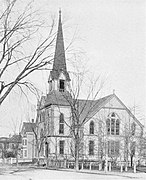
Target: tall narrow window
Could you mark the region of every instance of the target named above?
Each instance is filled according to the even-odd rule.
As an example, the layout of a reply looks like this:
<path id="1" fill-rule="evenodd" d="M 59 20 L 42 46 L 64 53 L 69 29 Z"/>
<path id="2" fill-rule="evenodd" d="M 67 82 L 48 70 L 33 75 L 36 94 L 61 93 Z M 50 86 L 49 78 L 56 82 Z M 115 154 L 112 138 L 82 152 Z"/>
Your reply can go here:
<path id="1" fill-rule="evenodd" d="M 60 92 L 64 92 L 65 88 L 65 81 L 64 80 L 60 80 L 59 83 L 59 90 Z"/>
<path id="2" fill-rule="evenodd" d="M 59 143 L 59 154 L 62 155 L 64 154 L 64 141 L 61 140 Z"/>
<path id="3" fill-rule="evenodd" d="M 115 133 L 115 119 L 111 119 L 111 134 L 114 135 Z"/>
<path id="4" fill-rule="evenodd" d="M 89 141 L 89 155 L 94 155 L 94 141 Z"/>
<path id="5" fill-rule="evenodd" d="M 27 150 L 24 150 L 24 157 L 27 157 Z"/>
<path id="6" fill-rule="evenodd" d="M 131 134 L 134 135 L 135 135 L 136 125 L 134 122 L 131 124 Z"/>
<path id="7" fill-rule="evenodd" d="M 27 145 L 27 139 L 25 139 L 25 145 Z"/>
<path id="8" fill-rule="evenodd" d="M 106 124 L 107 130 L 107 134 L 110 135 L 110 119 L 107 119 Z"/>
<path id="9" fill-rule="evenodd" d="M 92 121 L 91 120 L 89 128 L 89 132 L 90 134 L 94 134 L 94 122 Z"/>
<path id="10" fill-rule="evenodd" d="M 59 119 L 59 134 L 64 134 L 64 115 L 65 114 L 61 113 Z"/>
<path id="11" fill-rule="evenodd" d="M 116 121 L 116 135 L 120 135 L 119 134 L 120 123 L 118 119 Z"/>
<path id="12" fill-rule="evenodd" d="M 119 135 L 120 133 L 120 122 L 116 114 L 114 113 L 113 113 L 109 115 L 107 121 L 106 119 L 106 123 L 107 135 Z"/>
<path id="13" fill-rule="evenodd" d="M 119 141 L 116 141 L 115 144 L 115 155 L 118 156 L 119 155 L 119 151 L 120 147 Z"/>

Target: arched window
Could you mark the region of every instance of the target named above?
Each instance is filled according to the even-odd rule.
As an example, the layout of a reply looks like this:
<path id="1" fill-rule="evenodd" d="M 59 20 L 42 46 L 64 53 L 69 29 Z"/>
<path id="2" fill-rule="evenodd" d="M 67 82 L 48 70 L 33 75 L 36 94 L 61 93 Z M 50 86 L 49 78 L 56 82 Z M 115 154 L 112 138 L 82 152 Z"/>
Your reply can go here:
<path id="1" fill-rule="evenodd" d="M 65 88 L 65 80 L 60 79 L 59 84 L 59 90 L 60 92 L 64 92 Z"/>
<path id="2" fill-rule="evenodd" d="M 64 114 L 62 113 L 60 113 L 59 122 L 59 134 L 64 134 Z"/>
<path id="3" fill-rule="evenodd" d="M 94 134 L 94 123 L 95 122 L 91 121 L 89 127 L 89 132 L 90 134 Z"/>
<path id="4" fill-rule="evenodd" d="M 106 121 L 107 135 L 119 135 L 120 133 L 120 122 L 116 114 L 115 113 L 111 113 L 108 117 L 108 119 Z"/>

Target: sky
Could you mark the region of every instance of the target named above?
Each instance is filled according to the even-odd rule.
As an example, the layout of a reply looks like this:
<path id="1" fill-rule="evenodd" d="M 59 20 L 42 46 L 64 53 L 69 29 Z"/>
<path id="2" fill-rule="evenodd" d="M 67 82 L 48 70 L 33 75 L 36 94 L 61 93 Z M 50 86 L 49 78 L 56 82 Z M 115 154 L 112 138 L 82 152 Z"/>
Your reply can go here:
<path id="1" fill-rule="evenodd" d="M 41 18 L 45 19 L 46 23 L 50 23 L 50 16 L 54 15 L 56 19 L 56 25 L 58 22 L 58 12 L 61 7 L 63 26 L 65 46 L 68 45 L 74 35 L 75 35 L 75 39 L 73 43 L 73 50 L 83 52 L 82 61 L 88 70 L 94 74 L 94 76 L 99 75 L 99 74 L 106 78 L 106 84 L 102 94 L 104 96 L 113 93 L 113 89 L 115 90 L 115 94 L 120 98 L 127 107 L 131 107 L 136 106 L 135 113 L 141 120 L 142 124 L 146 125 L 144 118 L 146 114 L 146 0 L 34 0 L 34 8 L 41 10 Z M 20 126 L 21 122 L 35 117 L 36 99 L 31 98 L 28 104 L 24 98 L 17 98 L 17 92 L 13 92 L 0 109 L 0 136 L 6 136 L 11 133 L 13 133 L 14 128 Z M 29 78 L 45 93 L 48 88 L 47 80 L 50 72 L 40 72 L 34 74 Z M 70 54 L 66 54 L 67 59 Z M 67 60 L 68 69 L 70 68 Z M 28 0 L 25 1 L 26 4 Z"/>

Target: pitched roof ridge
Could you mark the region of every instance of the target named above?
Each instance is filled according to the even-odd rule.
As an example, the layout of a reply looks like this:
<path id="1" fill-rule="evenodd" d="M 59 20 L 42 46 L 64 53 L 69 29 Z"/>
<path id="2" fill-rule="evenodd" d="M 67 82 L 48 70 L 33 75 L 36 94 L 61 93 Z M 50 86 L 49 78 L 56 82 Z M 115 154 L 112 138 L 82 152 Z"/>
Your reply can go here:
<path id="1" fill-rule="evenodd" d="M 91 101 L 95 102 L 105 98 L 111 97 L 115 94 L 112 94 L 105 96 L 101 98 L 93 100 L 91 99 L 77 99 L 80 101 Z"/>

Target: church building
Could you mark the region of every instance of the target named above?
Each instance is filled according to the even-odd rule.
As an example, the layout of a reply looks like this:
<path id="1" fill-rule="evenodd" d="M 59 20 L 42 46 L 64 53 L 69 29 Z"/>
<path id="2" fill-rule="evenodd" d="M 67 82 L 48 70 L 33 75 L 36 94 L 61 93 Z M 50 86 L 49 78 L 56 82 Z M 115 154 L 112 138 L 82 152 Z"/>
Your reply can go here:
<path id="1" fill-rule="evenodd" d="M 61 167 L 65 165 L 61 163 L 68 162 L 69 167 L 74 161 L 77 156 L 80 162 L 88 162 L 97 163 L 106 159 L 113 162 L 118 163 L 123 161 L 132 163 L 134 157 L 137 161 L 140 159 L 141 147 L 141 139 L 143 132 L 143 126 L 119 98 L 114 93 L 96 100 L 78 99 L 74 99 L 71 93 L 71 85 L 70 87 L 71 80 L 70 75 L 67 69 L 63 33 L 61 18 L 61 11 L 59 11 L 59 21 L 53 66 L 48 79 L 49 87 L 49 91 L 47 95 L 42 97 L 38 103 L 36 125 L 38 134 L 38 138 L 40 142 L 40 149 L 38 153 L 41 159 L 48 160 L 48 166 L 58 162 Z"/>

